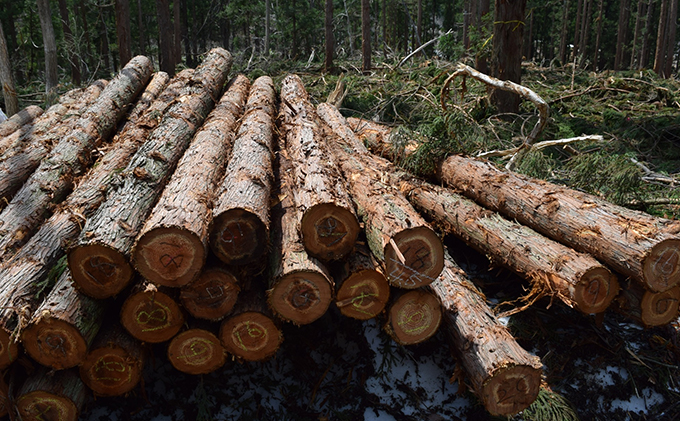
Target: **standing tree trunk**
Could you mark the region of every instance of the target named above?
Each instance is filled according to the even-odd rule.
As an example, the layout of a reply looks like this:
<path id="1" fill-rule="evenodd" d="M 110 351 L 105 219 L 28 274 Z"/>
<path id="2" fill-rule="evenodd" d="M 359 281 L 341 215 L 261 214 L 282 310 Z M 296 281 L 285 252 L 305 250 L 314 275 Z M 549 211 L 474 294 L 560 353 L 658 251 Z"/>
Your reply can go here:
<path id="1" fill-rule="evenodd" d="M 635 20 L 635 24 L 632 44 L 631 49 L 631 53 L 630 64 L 629 69 L 635 69 L 640 67 L 635 65 L 638 58 L 639 49 L 637 48 L 639 43 L 642 29 L 643 15 L 643 10 L 644 0 L 638 0 Z"/>
<path id="2" fill-rule="evenodd" d="M 667 45 L 666 57 L 663 75 L 666 79 L 672 77 L 672 69 L 675 55 L 676 43 L 677 22 L 678 8 L 678 0 L 671 0 L 671 4 L 668 19 L 668 25 L 666 47 Z"/>
<path id="3" fill-rule="evenodd" d="M 79 58 L 74 49 L 76 48 L 75 39 L 71 30 L 68 8 L 67 7 L 66 0 L 59 0 L 59 7 L 61 18 L 63 32 L 64 34 L 65 46 L 67 50 L 71 69 L 71 75 L 74 85 L 79 86 L 81 83 L 81 75 L 80 71 Z"/>
<path id="4" fill-rule="evenodd" d="M 630 14 L 630 0 L 621 0 L 620 5 L 617 36 L 616 51 L 614 66 L 614 70 L 621 70 L 625 59 L 625 51 L 628 38 L 628 33 Z"/>
<path id="5" fill-rule="evenodd" d="M 51 95 L 56 95 L 56 90 L 58 82 L 58 73 L 57 54 L 56 39 L 52 22 L 49 0 L 37 0 L 38 10 L 42 30 L 45 58 L 45 91 L 48 96 L 48 103 L 52 102 Z"/>
<path id="6" fill-rule="evenodd" d="M 562 26 L 560 38 L 560 43 L 559 58 L 562 65 L 566 64 L 567 56 L 567 47 L 568 24 L 568 20 L 569 0 L 564 0 L 563 10 L 562 17 Z"/>
<path id="7" fill-rule="evenodd" d="M 477 54 L 475 58 L 475 68 L 482 73 L 489 74 L 488 63 L 488 56 L 485 54 Z M 483 18 L 489 13 L 490 9 L 490 0 L 481 0 L 479 6 L 479 23 L 480 31 L 483 24 Z"/>
<path id="8" fill-rule="evenodd" d="M 187 0 L 173 0 L 173 31 L 174 35 L 173 44 L 173 64 L 175 65 L 180 64 L 182 60 L 181 41 L 182 37 L 181 26 L 181 2 Z"/>
<path id="9" fill-rule="evenodd" d="M 416 39 L 417 41 L 415 46 L 414 44 L 414 50 L 420 47 L 422 42 L 422 18 L 423 10 L 422 1 L 424 0 L 417 0 L 417 16 L 416 35 Z M 422 56 L 422 51 L 421 54 Z"/>
<path id="10" fill-rule="evenodd" d="M 596 36 L 596 40 L 594 52 L 593 57 L 593 64 L 596 71 L 600 68 L 598 64 L 599 56 L 599 52 L 601 44 L 602 33 L 603 29 L 603 18 L 604 20 L 603 12 L 603 8 L 604 0 L 600 0 L 599 2 L 597 22 Z"/>
<path id="11" fill-rule="evenodd" d="M 581 31 L 580 33 L 581 28 L 580 23 L 582 18 L 583 8 L 583 3 L 587 0 L 577 0 L 577 11 L 576 18 L 574 26 L 574 31 L 573 54 L 572 59 L 575 63 L 578 62 L 578 56 L 580 43 Z"/>
<path id="12" fill-rule="evenodd" d="M 668 29 L 667 24 L 669 16 L 670 2 L 672 0 L 661 0 L 661 8 L 659 18 L 656 48 L 655 53 L 654 70 L 660 77 L 665 69 L 665 56 L 667 48 L 666 42 L 667 40 L 667 33 Z"/>
<path id="13" fill-rule="evenodd" d="M 593 0 L 587 0 L 586 5 L 584 5 L 584 12 L 582 17 L 580 47 L 581 54 L 584 60 L 587 54 L 588 40 L 590 29 L 590 25 L 592 20 L 591 13 Z"/>
<path id="14" fill-rule="evenodd" d="M 646 68 L 648 67 L 652 37 L 652 31 L 651 33 L 653 18 L 654 4 L 654 0 L 649 0 L 647 6 L 647 13 L 645 21 L 644 32 L 641 51 L 640 52 L 640 68 Z"/>
<path id="15" fill-rule="evenodd" d="M 525 17 L 526 0 L 496 0 L 495 19 L 493 42 L 492 75 L 498 79 L 511 81 L 521 85 L 521 68 L 523 36 L 523 24 Z M 517 113 L 519 110 L 520 98 L 518 94 L 502 90 L 495 90 L 492 94 L 492 101 L 500 113 Z"/>
<path id="16" fill-rule="evenodd" d="M 169 0 L 156 0 L 157 15 L 159 31 L 160 66 L 160 70 L 167 72 L 172 77 L 175 73 L 175 67 L 173 59 L 173 33 L 170 29 L 172 25 L 169 8 Z"/>
<path id="17" fill-rule="evenodd" d="M 18 100 L 8 51 L 7 44 L 3 29 L 0 22 L 0 83 L 2 83 L 2 89 L 5 105 L 5 112 L 8 117 L 10 117 L 19 112 Z"/>
<path id="18" fill-rule="evenodd" d="M 121 67 L 125 66 L 132 57 L 131 46 L 130 11 L 129 4 L 129 0 L 115 0 L 115 10 L 116 28 L 120 61 Z"/>
<path id="19" fill-rule="evenodd" d="M 332 71 L 333 67 L 334 45 L 335 42 L 333 32 L 333 0 L 326 0 L 325 7 L 325 55 L 324 68 L 326 72 Z"/>
<path id="20" fill-rule="evenodd" d="M 146 37 L 145 25 L 143 24 L 143 20 L 141 0 L 137 0 L 137 20 L 138 24 L 139 46 L 141 55 L 146 55 L 146 48 L 147 44 Z"/>
<path id="21" fill-rule="evenodd" d="M 269 55 L 270 46 L 271 28 L 271 0 L 265 0 L 265 30 L 264 51 L 264 55 L 267 56 Z M 326 11 L 328 14 L 328 0 L 326 7 L 327 7 Z M 332 14 L 332 1 L 331 3 L 331 16 Z M 326 17 L 326 25 L 328 21 L 328 17 Z M 329 34 L 326 32 L 326 36 Z M 327 48 L 328 43 L 325 47 Z"/>
<path id="22" fill-rule="evenodd" d="M 362 71 L 366 72 L 371 69 L 371 30 L 370 7 L 370 0 L 361 0 L 362 11 L 361 15 L 362 35 Z"/>

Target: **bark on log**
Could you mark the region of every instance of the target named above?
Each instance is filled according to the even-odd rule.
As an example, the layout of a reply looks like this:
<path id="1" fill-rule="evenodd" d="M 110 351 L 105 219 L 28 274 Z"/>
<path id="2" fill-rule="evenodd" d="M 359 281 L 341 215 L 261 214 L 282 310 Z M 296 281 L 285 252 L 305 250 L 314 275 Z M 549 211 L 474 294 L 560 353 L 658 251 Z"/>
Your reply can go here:
<path id="1" fill-rule="evenodd" d="M 103 140 L 108 138 L 127 109 L 130 103 L 142 90 L 149 78 L 152 70 L 150 61 L 147 57 L 138 56 L 129 62 L 107 86 L 98 98 L 86 111 L 78 121 L 74 130 L 61 140 L 26 182 L 10 204 L 0 215 L 5 224 L 0 229 L 8 231 L 0 241 L 0 251 L 9 247 L 15 248 L 24 243 L 48 215 L 46 211 L 50 206 L 63 200 L 73 187 L 74 179 L 88 168 L 91 163 L 92 153 Z"/>
<path id="2" fill-rule="evenodd" d="M 319 104 L 318 111 L 320 117 L 326 122 L 328 135 L 326 139 L 339 164 L 348 183 L 351 193 L 364 224 L 369 245 L 375 256 L 384 262 L 387 278 L 391 285 L 402 288 L 413 289 L 429 284 L 439 275 L 443 267 L 443 247 L 440 239 L 425 220 L 421 217 L 398 189 L 385 180 L 390 164 L 385 160 L 381 168 L 376 167 L 370 153 L 349 128 L 345 120 L 334 107 L 327 104 Z"/>
<path id="3" fill-rule="evenodd" d="M 369 320 L 382 312 L 387 304 L 390 294 L 390 287 L 380 267 L 379 262 L 375 259 L 370 250 L 365 244 L 357 241 L 355 248 L 340 269 L 334 272 L 337 288 L 335 304 L 344 316 L 360 320 Z"/>
<path id="4" fill-rule="evenodd" d="M 43 114 L 43 110 L 41 107 L 34 105 L 30 105 L 12 116 L 0 124 L 0 137 L 3 138 L 10 135 L 18 130 L 23 126 L 32 122 L 36 118 Z M 0 146 L 0 154 L 2 154 L 2 150 Z"/>
<path id="5" fill-rule="evenodd" d="M 442 163 L 439 172 L 443 181 L 482 205 L 505 215 L 577 250 L 591 254 L 620 273 L 640 281 L 649 289 L 656 292 L 668 290 L 680 282 L 680 242 L 678 222 L 656 217 L 611 204 L 594 196 L 554 184 L 498 169 L 490 163 L 458 156 L 451 156 Z"/>
<path id="6" fill-rule="evenodd" d="M 80 377 L 87 386 L 93 391 L 96 396 L 119 396 L 130 392 L 141 380 L 145 357 L 141 344 L 127 333 L 119 323 L 115 322 L 104 326 L 96 338 L 86 358 L 79 368 Z"/>
<path id="7" fill-rule="evenodd" d="M 540 296 L 545 295 L 556 296 L 570 307 L 574 307 L 587 314 L 603 312 L 617 295 L 619 290 L 618 282 L 612 273 L 590 255 L 581 253 L 545 237 L 529 228 L 506 219 L 496 213 L 487 210 L 472 201 L 449 190 L 413 179 L 406 174 L 394 172 L 394 181 L 421 212 L 434 220 L 440 227 L 462 239 L 469 245 L 488 257 L 492 263 L 505 266 L 532 282 Z"/>
<path id="8" fill-rule="evenodd" d="M 295 75 L 289 75 L 283 80 L 281 90 L 281 114 L 282 128 L 285 134 L 285 147 L 294 166 L 295 202 L 299 208 L 301 236 L 305 247 L 310 255 L 326 261 L 339 259 L 345 256 L 351 251 L 360 230 L 356 215 L 342 176 L 322 139 L 318 119 L 300 78 Z"/>
<path id="9" fill-rule="evenodd" d="M 386 332 L 398 343 L 402 345 L 411 345 L 420 343 L 434 336 L 439 328 L 442 318 L 442 311 L 439 299 L 433 294 L 424 289 L 416 289 L 404 292 L 394 299 L 388 310 L 388 319 L 384 327 Z"/>
<path id="10" fill-rule="evenodd" d="M 170 81 L 169 75 L 164 72 L 161 71 L 154 73 L 146 87 L 139 97 L 130 111 L 129 111 L 116 135 L 115 135 L 113 143 L 120 133 L 124 133 L 132 127 L 136 125 L 139 120 L 147 111 L 160 95 L 164 92 Z"/>
<path id="11" fill-rule="evenodd" d="M 81 293 L 73 286 L 70 271 L 66 268 L 43 303 L 34 313 L 32 318 L 22 334 L 22 344 L 27 353 L 40 364 L 51 367 L 56 370 L 71 368 L 81 364 L 87 355 L 88 349 L 99 330 L 109 303 L 97 301 Z"/>
<path id="12" fill-rule="evenodd" d="M 276 315 L 282 319 L 298 325 L 308 324 L 316 320 L 326 312 L 333 298 L 334 286 L 329 273 L 321 262 L 307 253 L 300 237 L 299 222 L 293 191 L 295 187 L 292 181 L 294 177 L 292 165 L 284 151 L 279 151 L 279 171 L 280 190 L 278 196 L 281 202 L 273 208 L 272 249 L 270 256 L 271 275 L 270 280 L 270 288 L 267 293 L 269 306 Z"/>
<path id="13" fill-rule="evenodd" d="M 412 138 L 404 136 L 398 136 L 395 129 L 383 123 L 377 123 L 370 120 L 352 117 L 347 117 L 347 123 L 353 131 L 372 153 L 385 158 L 394 163 L 398 163 L 402 162 L 418 149 L 421 144 Z"/>
<path id="14" fill-rule="evenodd" d="M 232 273 L 225 269 L 220 267 L 206 267 L 199 275 L 197 279 L 182 288 L 180 294 L 180 300 L 182 305 L 193 317 L 206 320 L 217 321 L 222 319 L 231 312 L 236 302 L 241 289 L 238 280 Z"/>
<path id="15" fill-rule="evenodd" d="M 122 305 L 120 316 L 121 324 L 135 338 L 143 342 L 152 343 L 161 343 L 169 340 L 179 332 L 185 320 L 184 314 L 177 301 L 173 298 L 175 294 L 167 288 L 161 287 L 160 289 L 147 281 L 143 281 L 134 287 L 132 292 Z"/>
<path id="16" fill-rule="evenodd" d="M 261 361 L 273 356 L 278 350 L 283 339 L 282 333 L 275 322 L 272 314 L 266 303 L 266 294 L 262 285 L 257 285 L 257 279 L 246 290 L 242 292 L 231 315 L 221 323 L 219 336 L 220 340 L 225 349 L 234 356 L 247 361 Z"/>
<path id="17" fill-rule="evenodd" d="M 218 369 L 223 366 L 226 360 L 226 351 L 215 334 L 206 329 L 196 328 L 191 328 L 179 334 L 172 339 L 168 347 L 167 353 L 168 359 L 175 368 L 182 372 L 195 375 L 200 374 L 208 374 Z"/>
<path id="18" fill-rule="evenodd" d="M 616 310 L 627 317 L 641 324 L 645 327 L 652 327 L 666 325 L 678 319 L 679 314 L 680 292 L 680 286 L 676 286 L 664 292 L 654 292 L 646 289 L 637 283 L 628 281 L 616 299 Z"/>
<path id="19" fill-rule="evenodd" d="M 266 253 L 269 237 L 271 185 L 273 181 L 272 160 L 273 153 L 274 117 L 276 110 L 276 95 L 272 79 L 265 76 L 259 78 L 253 83 L 245 112 L 235 140 L 233 152 L 219 190 L 213 211 L 214 219 L 210 231 L 210 243 L 212 251 L 225 263 L 233 265 L 244 265 L 257 261 Z"/>
<path id="20" fill-rule="evenodd" d="M 49 372 L 47 368 L 41 367 L 27 379 L 21 388 L 16 399 L 16 405 L 21 421 L 41 421 L 45 420 L 76 421 L 86 401 L 86 388 L 75 370 L 63 370 L 55 372 Z"/>
<path id="21" fill-rule="evenodd" d="M 228 89 L 191 142 L 159 199 L 145 223 L 131 252 L 132 263 L 138 272 L 147 279 L 157 284 L 175 287 L 186 285 L 198 276 L 205 262 L 208 250 L 208 229 L 211 219 L 210 211 L 217 184 L 224 174 L 224 163 L 229 157 L 237 123 L 242 113 L 250 84 L 246 76 L 240 75 L 233 80 Z"/>
<path id="22" fill-rule="evenodd" d="M 187 147 L 193 135 L 214 105 L 214 98 L 219 97 L 232 62 L 231 55 L 224 49 L 213 49 L 191 77 L 190 85 L 166 113 L 158 127 L 150 134 L 148 140 L 139 150 L 123 173 L 123 181 L 110 195 L 94 216 L 87 221 L 77 245 L 68 251 L 68 260 L 74 279 L 84 293 L 97 298 L 105 298 L 117 294 L 128 284 L 132 277 L 133 271 L 129 261 L 129 254 L 135 238 L 176 164 Z"/>
<path id="23" fill-rule="evenodd" d="M 438 296 L 442 304 L 445 331 L 455 350 L 455 355 L 464 368 L 473 391 L 492 415 L 503 416 L 513 415 L 527 408 L 537 397 L 541 381 L 542 365 L 538 357 L 530 354 L 519 346 L 506 327 L 501 324 L 487 305 L 484 296 L 467 278 L 463 271 L 447 256 L 443 272 L 437 280 L 430 285 L 430 289 Z"/>

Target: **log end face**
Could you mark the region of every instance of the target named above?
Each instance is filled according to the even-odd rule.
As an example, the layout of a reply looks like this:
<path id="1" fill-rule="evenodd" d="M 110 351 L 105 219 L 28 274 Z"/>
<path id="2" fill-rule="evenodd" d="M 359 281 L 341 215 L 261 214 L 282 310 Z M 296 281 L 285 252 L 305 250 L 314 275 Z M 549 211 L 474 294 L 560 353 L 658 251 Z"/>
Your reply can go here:
<path id="1" fill-rule="evenodd" d="M 668 290 L 672 288 L 680 282 L 680 239 L 674 238 L 661 241 L 652 248 L 650 253 L 644 258 L 643 265 L 643 272 L 644 282 L 648 289 L 656 292 L 660 292 Z"/>
<path id="2" fill-rule="evenodd" d="M 393 286 L 406 289 L 413 289 L 428 285 L 438 277 L 443 269 L 444 263 L 444 250 L 441 240 L 433 230 L 428 227 L 422 226 L 401 231 L 394 235 L 391 242 L 385 245 L 384 251 L 387 280 Z M 393 243 L 397 245 L 398 251 L 394 249 Z"/>
<path id="3" fill-rule="evenodd" d="M 107 346 L 92 350 L 88 355 L 79 369 L 82 380 L 97 396 L 117 396 L 125 394 L 131 391 L 139 382 L 141 378 L 143 365 L 142 361 L 129 354 L 124 348 L 116 346 Z"/>
<path id="4" fill-rule="evenodd" d="M 360 320 L 368 320 L 380 314 L 384 309 L 389 299 L 390 291 L 389 285 L 383 274 L 373 269 L 365 269 L 350 275 L 342 284 L 338 290 L 336 296 L 336 305 L 344 316 Z"/>
<path id="5" fill-rule="evenodd" d="M 650 327 L 655 326 L 659 326 L 667 324 L 678 318 L 680 298 L 680 286 L 676 286 L 666 291 L 660 292 L 645 291 L 640 304 L 641 310 L 641 319 L 644 325 Z"/>
<path id="6" fill-rule="evenodd" d="M 74 402 L 65 397 L 42 390 L 36 390 L 19 396 L 16 402 L 16 406 L 22 420 L 28 421 L 53 420 L 70 420 L 74 421 L 78 419 L 78 410 Z"/>
<path id="7" fill-rule="evenodd" d="M 13 340 L 11 337 L 11 333 L 9 333 L 3 329 L 0 329 L 0 370 L 3 370 L 16 360 L 19 354 L 19 349 L 18 340 Z"/>
<path id="8" fill-rule="evenodd" d="M 210 245 L 214 253 L 224 262 L 231 265 L 243 265 L 253 262 L 262 256 L 266 250 L 268 234 L 266 225 L 254 214 L 244 209 L 231 209 L 216 216 L 211 230 Z"/>
<path id="9" fill-rule="evenodd" d="M 321 317 L 327 310 L 333 298 L 331 282 L 320 272 L 304 271 L 290 273 L 280 278 L 272 289 L 268 291 L 268 300 L 270 308 L 281 318 L 298 325 L 303 325 L 311 323 Z"/>
<path id="10" fill-rule="evenodd" d="M 206 259 L 206 251 L 205 246 L 199 237 L 190 231 L 173 227 L 160 227 L 151 230 L 142 235 L 137 242 L 132 253 L 132 260 L 135 267 L 144 278 L 159 285 L 174 287 L 186 285 L 197 277 Z"/>
<path id="11" fill-rule="evenodd" d="M 620 287 L 615 275 L 603 267 L 596 267 L 583 274 L 579 282 L 574 289 L 574 299 L 579 310 L 586 314 L 593 314 L 600 313 L 606 310 L 618 294 Z"/>
<path id="12" fill-rule="evenodd" d="M 141 341 L 151 343 L 158 343 L 168 341 L 179 332 L 184 322 L 184 316 L 178 304 L 169 296 L 159 291 L 143 291 L 131 295 L 125 301 L 121 309 L 121 323 L 132 336 Z"/>
<path id="13" fill-rule="evenodd" d="M 134 272 L 126 256 L 114 249 L 103 245 L 95 244 L 90 244 L 75 247 L 68 252 L 68 264 L 75 284 L 81 292 L 93 298 L 102 299 L 112 297 L 124 289 L 132 279 Z"/>
<path id="14" fill-rule="evenodd" d="M 496 416 L 508 416 L 516 414 L 530 406 L 539 394 L 541 375 L 540 363 L 538 366 L 528 365 L 514 365 L 501 368 L 492 373 L 490 379 L 486 381 L 482 387 L 481 393 L 481 397 L 487 411 Z"/>
<path id="15" fill-rule="evenodd" d="M 210 268 L 203 271 L 196 280 L 182 288 L 180 295 L 181 302 L 186 310 L 194 317 L 214 321 L 220 320 L 232 311 L 237 299 L 240 289 L 239 283 L 235 276 L 226 270 L 219 268 Z"/>
<path id="16" fill-rule="evenodd" d="M 222 325 L 219 334 L 221 343 L 229 353 L 248 361 L 260 361 L 268 358 L 274 355 L 278 349 L 283 339 L 281 332 L 272 319 L 261 313 L 257 312 L 245 312 L 225 320 Z"/>
<path id="17" fill-rule="evenodd" d="M 27 353 L 40 364 L 60 370 L 77 366 L 85 359 L 87 352 L 87 343 L 76 327 L 64 321 L 48 317 L 43 317 L 38 321 L 29 325 L 22 334 L 22 342 Z"/>
<path id="18" fill-rule="evenodd" d="M 179 371 L 190 374 L 206 374 L 215 371 L 224 365 L 226 359 L 225 355 L 225 351 L 218 338 L 211 332 L 201 329 L 190 329 L 174 337 L 169 344 L 167 354 L 172 365 Z"/>
<path id="19" fill-rule="evenodd" d="M 302 239 L 306 250 L 312 256 L 324 261 L 338 260 L 350 253 L 353 248 L 360 231 L 360 227 L 355 215 L 349 210 L 340 206 L 330 203 L 323 203 L 312 207 L 304 213 L 301 222 Z"/>
<path id="20" fill-rule="evenodd" d="M 435 335 L 441 323 L 442 317 L 441 305 L 437 297 L 423 290 L 412 290 L 399 297 L 390 307 L 386 329 L 395 341 L 403 345 L 411 345 L 423 342 Z"/>

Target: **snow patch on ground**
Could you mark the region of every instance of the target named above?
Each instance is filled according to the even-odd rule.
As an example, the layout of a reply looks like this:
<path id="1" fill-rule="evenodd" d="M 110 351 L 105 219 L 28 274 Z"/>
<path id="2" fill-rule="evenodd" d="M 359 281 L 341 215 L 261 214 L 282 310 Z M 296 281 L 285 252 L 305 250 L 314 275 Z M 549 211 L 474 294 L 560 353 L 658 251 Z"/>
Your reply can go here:
<path id="1" fill-rule="evenodd" d="M 611 400 L 611 409 L 621 409 L 627 412 L 632 412 L 640 414 L 646 414 L 650 408 L 664 402 L 663 396 L 649 388 L 646 388 L 641 391 L 640 396 L 633 395 L 629 400 L 625 401 L 618 399 Z"/>

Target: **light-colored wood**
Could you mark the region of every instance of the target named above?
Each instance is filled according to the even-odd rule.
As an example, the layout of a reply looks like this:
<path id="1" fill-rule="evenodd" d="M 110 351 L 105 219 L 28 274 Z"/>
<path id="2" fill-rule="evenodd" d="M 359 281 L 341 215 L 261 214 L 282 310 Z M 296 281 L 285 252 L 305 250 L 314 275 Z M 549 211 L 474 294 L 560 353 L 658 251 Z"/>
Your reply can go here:
<path id="1" fill-rule="evenodd" d="M 442 318 L 442 312 L 440 303 L 437 297 L 423 288 L 400 293 L 393 301 L 389 307 L 388 314 L 388 319 L 385 325 L 386 332 L 398 343 L 402 345 L 411 345 L 420 343 L 434 336 L 439 328 Z"/>

